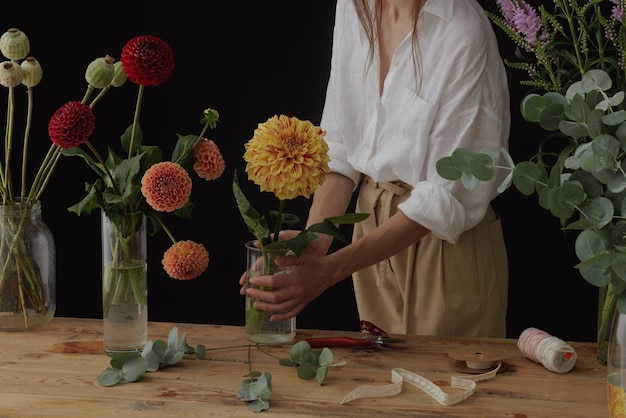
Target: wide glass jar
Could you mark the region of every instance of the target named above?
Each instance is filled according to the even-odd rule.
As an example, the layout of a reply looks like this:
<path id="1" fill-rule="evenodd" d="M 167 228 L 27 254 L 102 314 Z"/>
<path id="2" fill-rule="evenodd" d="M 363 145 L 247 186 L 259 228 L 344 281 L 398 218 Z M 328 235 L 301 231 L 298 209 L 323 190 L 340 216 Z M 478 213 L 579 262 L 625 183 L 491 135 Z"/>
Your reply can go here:
<path id="1" fill-rule="evenodd" d="M 37 201 L 33 206 L 14 204 L 0 205 L 0 331 L 31 331 L 47 325 L 54 316 L 56 308 L 56 258 L 54 238 L 50 230 L 43 220 L 41 214 L 41 202 Z"/>

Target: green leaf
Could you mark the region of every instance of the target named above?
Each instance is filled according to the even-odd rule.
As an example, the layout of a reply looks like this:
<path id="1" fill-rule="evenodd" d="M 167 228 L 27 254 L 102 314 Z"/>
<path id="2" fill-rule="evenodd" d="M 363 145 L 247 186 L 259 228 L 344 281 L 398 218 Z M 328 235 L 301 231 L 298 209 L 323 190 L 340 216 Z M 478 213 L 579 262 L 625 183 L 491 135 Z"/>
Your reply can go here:
<path id="1" fill-rule="evenodd" d="M 252 207 L 239 186 L 237 176 L 237 171 L 235 170 L 232 186 L 234 195 L 241 215 L 248 228 L 260 242 L 265 243 L 270 242 L 270 230 L 265 219 L 261 217 L 259 213 Z"/>
<path id="2" fill-rule="evenodd" d="M 591 69 L 584 74 L 581 81 L 584 92 L 589 92 L 594 90 L 598 90 L 606 91 L 610 89 L 613 83 L 611 78 L 605 71 L 598 69 Z"/>
<path id="3" fill-rule="evenodd" d="M 141 357 L 142 356 L 138 353 L 132 352 L 124 352 L 116 354 L 111 358 L 110 363 L 113 368 L 119 369 L 121 370 L 125 362 L 137 357 Z"/>
<path id="4" fill-rule="evenodd" d="M 541 96 L 535 93 L 526 95 L 522 100 L 520 107 L 521 113 L 525 120 L 534 123 L 538 123 L 541 113 L 545 108 L 547 104 L 546 100 Z"/>
<path id="5" fill-rule="evenodd" d="M 312 368 L 310 363 L 306 362 L 303 362 L 299 364 L 297 374 L 300 379 L 305 380 L 311 380 L 315 378 L 316 376 L 316 370 Z"/>
<path id="6" fill-rule="evenodd" d="M 67 156 L 77 156 L 83 159 L 87 164 L 97 175 L 101 177 L 105 175 L 105 172 L 101 164 L 95 160 L 85 151 L 80 147 L 74 147 L 70 148 L 64 149 L 61 152 L 62 155 Z"/>
<path id="7" fill-rule="evenodd" d="M 245 401 L 252 402 L 248 405 L 248 409 L 254 412 L 260 412 L 270 407 L 269 402 L 272 390 L 271 373 L 266 372 L 261 374 L 255 372 L 248 375 L 250 377 L 242 381 L 242 385 L 237 394 L 237 397 Z M 255 377 L 259 376 L 257 380 Z"/>
<path id="8" fill-rule="evenodd" d="M 586 196 L 580 184 L 576 182 L 569 181 L 564 183 L 561 187 L 554 187 L 548 194 L 548 203 L 550 211 L 555 217 L 563 219 L 570 218 L 573 214 L 576 206 L 585 200 Z"/>
<path id="9" fill-rule="evenodd" d="M 443 178 L 449 180 L 455 181 L 461 178 L 463 172 L 457 168 L 453 161 L 451 156 L 447 156 L 440 159 L 436 162 L 436 169 L 438 174 Z"/>
<path id="10" fill-rule="evenodd" d="M 144 346 L 141 356 L 145 358 L 148 364 L 147 371 L 151 372 L 155 372 L 159 370 L 160 366 L 160 362 L 158 356 L 152 350 L 153 345 L 152 341 L 148 341 Z"/>
<path id="11" fill-rule="evenodd" d="M 142 129 L 139 123 L 137 123 L 135 135 L 135 140 L 133 146 L 134 149 L 131 151 L 129 150 L 131 145 L 132 132 L 133 124 L 129 125 L 120 138 L 121 144 L 124 151 L 127 155 L 134 155 L 141 144 L 143 139 Z"/>
<path id="12" fill-rule="evenodd" d="M 325 347 L 321 350 L 318 360 L 320 366 L 328 366 L 332 365 L 333 360 L 333 356 L 332 352 L 329 348 Z"/>
<path id="13" fill-rule="evenodd" d="M 626 121 L 626 111 L 622 110 L 618 110 L 618 111 L 611 113 L 602 116 L 601 121 L 603 123 L 606 125 L 611 126 L 617 126 Z"/>
<path id="14" fill-rule="evenodd" d="M 460 170 L 464 173 L 471 173 L 470 165 L 470 161 L 477 152 L 466 148 L 458 148 L 453 151 L 451 156 L 453 164 Z"/>
<path id="15" fill-rule="evenodd" d="M 484 153 L 477 153 L 472 156 L 469 162 L 469 168 L 471 172 L 478 180 L 483 181 L 487 181 L 492 179 L 494 175 L 494 160 L 491 156 Z"/>
<path id="16" fill-rule="evenodd" d="M 605 243 L 601 235 L 595 231 L 591 230 L 585 230 L 580 233 L 577 238 L 575 244 L 575 253 L 581 262 L 576 266 L 583 278 L 591 284 L 599 287 L 606 286 L 611 281 L 610 268 L 611 260 L 605 253 Z"/>
<path id="17" fill-rule="evenodd" d="M 178 351 L 179 347 L 178 336 L 178 328 L 175 326 L 173 326 L 170 331 L 168 335 L 168 349 L 175 351 Z"/>
<path id="18" fill-rule="evenodd" d="M 343 215 L 332 217 L 327 218 L 323 221 L 328 222 L 335 224 L 355 224 L 360 222 L 368 218 L 371 215 L 367 213 L 347 213 Z"/>
<path id="19" fill-rule="evenodd" d="M 601 196 L 593 199 L 587 204 L 581 207 L 581 212 L 587 218 L 594 221 L 593 228 L 601 229 L 612 221 L 614 213 L 614 207 L 612 202 L 607 198 Z"/>
<path id="20" fill-rule="evenodd" d="M 193 152 L 191 149 L 196 143 L 198 140 L 198 135 L 188 135 L 184 136 L 177 133 L 177 140 L 176 145 L 172 154 L 171 160 L 176 161 L 186 170 L 191 173 L 193 169 L 194 159 Z"/>
<path id="21" fill-rule="evenodd" d="M 555 131 L 559 130 L 559 122 L 561 121 L 562 115 L 564 111 L 564 107 L 562 103 L 552 103 L 547 106 L 542 112 L 540 116 L 539 125 L 544 129 L 548 131 Z"/>
<path id="22" fill-rule="evenodd" d="M 319 386 L 322 386 L 327 376 L 329 370 L 329 366 L 320 366 L 317 370 L 316 375 L 316 379 Z"/>
<path id="23" fill-rule="evenodd" d="M 613 170 L 616 169 L 618 164 L 617 157 L 621 147 L 619 141 L 615 138 L 613 136 L 604 134 L 596 137 L 591 143 L 591 149 L 593 152 L 595 165 L 600 168 L 604 168 Z"/>
<path id="24" fill-rule="evenodd" d="M 612 258 L 611 266 L 613 270 L 623 281 L 626 281 L 626 254 L 621 253 Z"/>
<path id="25" fill-rule="evenodd" d="M 141 379 L 146 372 L 148 368 L 148 361 L 140 355 L 135 357 L 131 358 L 124 362 L 122 369 L 123 376 L 125 380 L 129 382 L 133 382 Z"/>
<path id="26" fill-rule="evenodd" d="M 123 374 L 122 374 L 121 370 L 114 368 L 107 368 L 99 375 L 97 379 L 98 383 L 102 386 L 107 387 L 113 386 L 119 383 L 122 379 Z"/>
<path id="27" fill-rule="evenodd" d="M 546 174 L 541 169 L 538 164 L 528 161 L 524 161 L 517 164 L 513 171 L 513 183 L 518 190 L 523 194 L 528 196 L 534 194 L 538 183 L 546 178 Z"/>

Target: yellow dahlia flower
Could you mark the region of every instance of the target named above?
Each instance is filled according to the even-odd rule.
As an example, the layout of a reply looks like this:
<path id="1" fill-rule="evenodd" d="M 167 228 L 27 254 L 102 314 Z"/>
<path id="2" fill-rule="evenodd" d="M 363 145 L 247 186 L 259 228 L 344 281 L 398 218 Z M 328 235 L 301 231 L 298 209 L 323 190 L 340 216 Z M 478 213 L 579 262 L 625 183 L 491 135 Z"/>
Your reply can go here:
<path id="1" fill-rule="evenodd" d="M 247 163 L 246 168 L 248 179 L 260 186 L 261 191 L 269 191 L 282 200 L 293 199 L 299 196 L 308 198 L 324 181 L 329 169 L 328 145 L 324 140 L 325 132 L 308 121 L 302 121 L 294 117 L 281 116 L 275 116 L 260 124 L 254 132 L 253 138 L 245 145 L 244 159 Z"/>

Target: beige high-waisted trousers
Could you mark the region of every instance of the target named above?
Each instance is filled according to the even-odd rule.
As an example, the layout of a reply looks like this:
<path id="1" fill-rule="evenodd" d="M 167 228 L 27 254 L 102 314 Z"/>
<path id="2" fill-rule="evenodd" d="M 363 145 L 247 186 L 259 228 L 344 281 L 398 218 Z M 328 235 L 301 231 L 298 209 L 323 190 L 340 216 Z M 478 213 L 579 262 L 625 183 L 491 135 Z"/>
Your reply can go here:
<path id="1" fill-rule="evenodd" d="M 484 220 L 472 229 L 463 233 L 455 245 L 443 240 L 430 233 L 414 244 L 389 259 L 352 274 L 358 310 L 360 319 L 369 321 L 389 333 L 458 336 L 506 337 L 506 314 L 508 299 L 508 260 L 500 221 L 490 206 Z M 353 240 L 363 236 L 397 212 L 397 206 L 409 196 L 411 187 L 402 182 L 376 183 L 366 176 L 362 183 L 355 211 L 372 214 L 364 221 L 354 225 Z"/>

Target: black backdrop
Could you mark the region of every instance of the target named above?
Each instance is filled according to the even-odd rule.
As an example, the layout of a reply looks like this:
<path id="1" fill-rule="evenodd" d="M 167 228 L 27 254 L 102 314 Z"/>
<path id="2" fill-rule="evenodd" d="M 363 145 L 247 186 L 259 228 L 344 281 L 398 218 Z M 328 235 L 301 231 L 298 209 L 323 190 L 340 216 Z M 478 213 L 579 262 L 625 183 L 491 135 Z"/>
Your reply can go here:
<path id="1" fill-rule="evenodd" d="M 210 183 L 194 180 L 192 199 L 196 205 L 193 220 L 167 219 L 178 239 L 193 239 L 206 245 L 212 261 L 206 273 L 196 280 L 182 282 L 169 279 L 161 268 L 160 259 L 169 242 L 164 233 L 149 239 L 149 320 L 243 325 L 243 297 L 239 295 L 238 279 L 245 266 L 244 242 L 251 237 L 237 211 L 230 187 L 235 170 L 243 173 L 243 144 L 250 138 L 256 125 L 279 113 L 319 122 L 328 78 L 335 0 L 285 1 L 201 2 L 179 1 L 163 9 L 152 2 L 129 2 L 112 4 L 101 11 L 86 11 L 70 3 L 49 2 L 37 7 L 37 13 L 23 6 L 5 5 L 0 16 L 0 32 L 16 26 L 31 38 L 31 54 L 39 60 L 44 70 L 44 80 L 35 90 L 35 121 L 32 132 L 31 172 L 49 146 L 46 128 L 50 115 L 66 101 L 81 99 L 85 90 L 84 71 L 90 60 L 108 54 L 118 59 L 122 47 L 132 36 L 148 34 L 161 37 L 173 48 L 175 59 L 174 73 L 164 85 L 146 88 L 141 119 L 145 143 L 160 145 L 169 156 L 177 134 L 199 134 L 201 113 L 206 106 L 218 109 L 221 121 L 216 129 L 206 135 L 219 145 L 226 160 L 226 173 L 219 179 Z M 502 218 L 509 253 L 510 279 L 508 335 L 516 338 L 524 328 L 534 326 L 565 339 L 591 341 L 595 338 L 597 311 L 597 289 L 587 283 L 576 273 L 572 239 L 559 230 L 558 221 L 537 205 L 535 197 L 525 197 L 510 189 L 493 203 Z M 83 182 L 94 180 L 91 171 L 77 158 L 63 158 L 43 198 L 43 217 L 55 236 L 57 253 L 57 316 L 101 317 L 99 214 L 79 217 L 65 209 L 83 197 Z M 358 321 L 350 279 L 342 281 L 307 307 L 298 318 L 298 327 L 358 330 Z M 131 123 L 137 87 L 130 83 L 110 92 L 95 108 L 96 130 L 91 140 L 104 153 L 108 145 L 118 150 L 119 135 Z M 519 75 L 510 71 L 513 117 L 511 152 L 515 159 L 531 156 L 541 133 L 534 132 L 518 117 L 518 105 L 523 93 L 516 80 Z M 274 198 L 262 195 L 241 176 L 243 189 L 263 213 L 275 206 Z M 303 199 L 289 202 L 286 209 L 304 219 L 309 202 Z M 511 43 L 501 38 L 502 54 L 511 57 Z M 485 6 L 494 10 L 491 0 Z"/>

